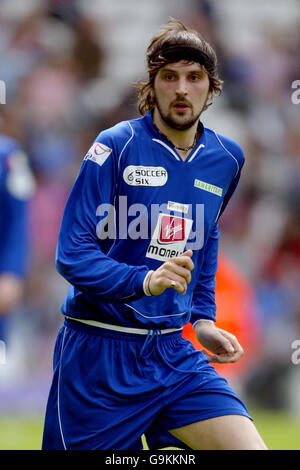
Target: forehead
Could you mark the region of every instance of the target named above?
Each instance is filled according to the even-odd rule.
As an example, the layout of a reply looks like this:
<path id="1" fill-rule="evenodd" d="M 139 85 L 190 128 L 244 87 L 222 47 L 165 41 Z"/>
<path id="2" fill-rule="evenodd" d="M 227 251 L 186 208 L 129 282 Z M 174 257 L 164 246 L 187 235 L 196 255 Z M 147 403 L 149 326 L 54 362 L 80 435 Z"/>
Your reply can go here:
<path id="1" fill-rule="evenodd" d="M 160 70 L 160 72 L 166 71 L 170 71 L 179 72 L 185 73 L 193 71 L 204 71 L 204 70 L 203 66 L 199 63 L 197 62 L 193 62 L 185 60 L 180 60 L 180 61 L 169 63 L 163 66 Z"/>

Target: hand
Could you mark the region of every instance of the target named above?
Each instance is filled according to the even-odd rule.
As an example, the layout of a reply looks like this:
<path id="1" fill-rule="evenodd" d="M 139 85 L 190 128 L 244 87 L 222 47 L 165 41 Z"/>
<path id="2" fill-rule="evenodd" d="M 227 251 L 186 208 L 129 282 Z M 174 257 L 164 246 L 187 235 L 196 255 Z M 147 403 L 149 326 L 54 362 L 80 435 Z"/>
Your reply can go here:
<path id="1" fill-rule="evenodd" d="M 178 257 L 171 258 L 160 266 L 157 270 L 153 271 L 149 279 L 148 288 L 152 295 L 159 295 L 165 291 L 168 287 L 174 288 L 178 293 L 185 294 L 187 287 L 191 280 L 191 272 L 194 268 L 194 264 L 191 258 L 193 254 L 192 250 L 188 250 Z"/>
<path id="2" fill-rule="evenodd" d="M 24 286 L 22 281 L 16 276 L 12 274 L 6 273 L 8 274 L 1 274 L 0 277 L 0 318 L 3 314 L 5 316 L 9 313 L 18 305 L 21 300 L 23 293 Z"/>
<path id="3" fill-rule="evenodd" d="M 195 329 L 197 338 L 201 345 L 209 351 L 203 351 L 210 362 L 217 363 L 232 363 L 238 361 L 243 356 L 244 352 L 241 346 L 234 335 L 217 327 L 212 323 L 208 321 L 201 321 L 196 324 Z"/>

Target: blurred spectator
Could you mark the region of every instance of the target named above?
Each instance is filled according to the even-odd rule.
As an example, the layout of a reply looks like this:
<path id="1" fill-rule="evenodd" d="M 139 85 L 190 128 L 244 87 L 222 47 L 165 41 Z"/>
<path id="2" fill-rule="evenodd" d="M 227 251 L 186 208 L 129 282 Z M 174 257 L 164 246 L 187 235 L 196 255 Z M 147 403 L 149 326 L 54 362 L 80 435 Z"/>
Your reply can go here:
<path id="1" fill-rule="evenodd" d="M 96 79 L 102 76 L 104 63 L 105 53 L 103 49 L 96 39 L 96 25 L 86 19 L 80 19 L 73 23 L 73 29 L 75 36 L 75 43 L 73 51 L 73 57 L 79 73 L 79 77 L 83 83 L 90 80 Z"/>
<path id="2" fill-rule="evenodd" d="M 19 143 L 14 139 L 0 132 L 0 205 L 1 209 L 0 216 L 0 339 L 6 343 L 9 339 L 8 324 L 8 317 L 20 304 L 24 291 L 24 281 L 28 274 L 30 246 L 29 219 L 29 203 L 34 191 L 34 179 L 28 164 L 27 158 Z M 2 114 L 2 123 L 4 118 Z"/>

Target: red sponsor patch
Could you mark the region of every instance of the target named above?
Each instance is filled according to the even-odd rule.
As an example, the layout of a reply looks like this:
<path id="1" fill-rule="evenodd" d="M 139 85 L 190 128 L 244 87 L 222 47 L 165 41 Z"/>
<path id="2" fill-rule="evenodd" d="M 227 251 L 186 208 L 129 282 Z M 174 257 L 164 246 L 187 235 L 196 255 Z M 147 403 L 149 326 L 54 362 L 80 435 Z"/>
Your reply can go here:
<path id="1" fill-rule="evenodd" d="M 161 221 L 160 233 L 159 242 L 166 243 L 176 241 L 181 241 L 185 239 L 185 221 L 183 218 L 167 215 L 163 215 Z"/>

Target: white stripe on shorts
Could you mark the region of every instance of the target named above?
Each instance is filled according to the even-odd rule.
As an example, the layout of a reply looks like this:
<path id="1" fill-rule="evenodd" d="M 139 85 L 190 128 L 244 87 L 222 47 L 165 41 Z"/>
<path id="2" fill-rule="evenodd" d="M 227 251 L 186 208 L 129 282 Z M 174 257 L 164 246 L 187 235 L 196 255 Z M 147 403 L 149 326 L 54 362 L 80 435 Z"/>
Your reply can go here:
<path id="1" fill-rule="evenodd" d="M 153 329 L 148 329 L 150 330 L 144 329 L 134 328 L 117 325 L 108 324 L 100 322 L 93 320 L 87 320 L 75 318 L 67 316 L 65 317 L 70 320 L 74 320 L 88 325 L 106 329 L 114 331 L 129 333 L 134 334 L 146 335 L 150 332 L 148 331 L 153 331 Z M 165 329 L 159 330 L 161 334 L 169 333 L 179 331 L 180 331 L 184 328 L 172 328 L 168 329 Z"/>

